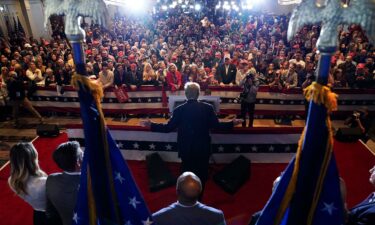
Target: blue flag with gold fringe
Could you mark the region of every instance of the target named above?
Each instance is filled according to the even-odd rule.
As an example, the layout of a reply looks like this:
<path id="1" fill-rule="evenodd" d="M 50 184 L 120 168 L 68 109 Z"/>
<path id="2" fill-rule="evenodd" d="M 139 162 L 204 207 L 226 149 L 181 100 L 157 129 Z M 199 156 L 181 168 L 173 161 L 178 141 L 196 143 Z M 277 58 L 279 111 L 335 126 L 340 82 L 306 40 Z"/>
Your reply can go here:
<path id="1" fill-rule="evenodd" d="M 283 174 L 279 183 L 263 210 L 256 224 L 261 225 L 341 225 L 345 223 L 345 203 L 341 192 L 339 175 L 333 152 L 333 137 L 330 117 L 330 113 L 337 109 L 337 97 L 327 85 L 330 67 L 331 57 L 337 47 L 337 28 L 340 23 L 358 23 L 365 25 L 357 16 L 364 6 L 359 0 L 351 2 L 352 9 L 345 9 L 336 1 L 328 1 L 324 7 L 318 7 L 315 0 L 303 0 L 293 12 L 288 27 L 288 37 L 289 41 L 304 25 L 322 23 L 321 33 L 317 43 L 320 57 L 316 73 L 317 80 L 304 90 L 305 97 L 310 102 L 306 124 L 305 128 L 301 136 L 295 158 L 290 163 Z M 370 7 L 370 1 L 364 0 L 365 4 Z"/>
<path id="2" fill-rule="evenodd" d="M 99 84 L 90 80 L 87 76 L 85 60 L 83 49 L 83 43 L 85 40 L 85 33 L 80 26 L 82 17 L 90 17 L 101 25 L 106 25 L 107 17 L 107 10 L 105 2 L 100 0 L 63 1 L 45 0 L 45 27 L 51 15 L 65 15 L 65 33 L 69 40 L 74 57 L 74 61 L 76 74 L 72 77 L 72 84 L 78 91 L 82 121 L 83 122 L 85 141 L 85 147 L 84 156 L 82 164 L 80 185 L 78 193 L 76 207 L 73 213 L 72 225 L 147 225 L 152 224 L 151 215 L 125 161 L 105 124 L 105 121 L 101 106 L 101 102 L 103 95 L 103 90 Z"/>
<path id="3" fill-rule="evenodd" d="M 132 176 L 130 171 L 110 133 L 103 122 L 104 118 L 100 109 L 100 90 L 98 85 L 91 83 L 87 78 L 75 74 L 74 81 L 79 87 L 79 93 L 81 108 L 81 114 L 83 122 L 85 139 L 85 151 L 82 166 L 80 187 L 79 189 L 76 208 L 73 215 L 73 225 L 115 224 L 122 225 L 126 224 L 129 225 L 151 224 L 151 216 L 143 198 L 140 193 Z"/>

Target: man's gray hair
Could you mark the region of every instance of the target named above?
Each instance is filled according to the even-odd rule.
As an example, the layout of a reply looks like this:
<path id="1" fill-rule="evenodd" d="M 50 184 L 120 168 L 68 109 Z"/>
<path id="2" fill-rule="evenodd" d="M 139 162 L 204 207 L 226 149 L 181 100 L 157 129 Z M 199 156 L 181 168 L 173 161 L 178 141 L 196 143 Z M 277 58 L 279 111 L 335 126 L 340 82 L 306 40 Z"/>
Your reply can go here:
<path id="1" fill-rule="evenodd" d="M 187 82 L 184 87 L 185 91 L 185 95 L 188 100 L 193 99 L 193 100 L 197 100 L 199 96 L 200 92 L 200 85 L 198 83 L 192 82 Z"/>

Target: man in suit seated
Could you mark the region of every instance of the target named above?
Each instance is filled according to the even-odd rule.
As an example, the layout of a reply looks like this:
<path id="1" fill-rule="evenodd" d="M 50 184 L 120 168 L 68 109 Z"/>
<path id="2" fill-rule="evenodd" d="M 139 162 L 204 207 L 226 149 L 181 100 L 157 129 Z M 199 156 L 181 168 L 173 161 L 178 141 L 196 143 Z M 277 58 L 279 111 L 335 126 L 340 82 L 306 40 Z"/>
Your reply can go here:
<path id="1" fill-rule="evenodd" d="M 348 221 L 347 225 L 374 225 L 375 223 L 375 192 L 373 192 L 362 202 L 350 210 L 348 217 Z M 375 187 L 375 165 L 370 171 L 371 174 L 369 180 L 371 184 Z"/>
<path id="2" fill-rule="evenodd" d="M 185 172 L 179 177 L 177 181 L 176 190 L 178 201 L 172 204 L 167 207 L 160 210 L 152 215 L 154 223 L 158 225 L 167 225 L 171 224 L 186 225 L 225 225 L 226 223 L 224 217 L 224 215 L 222 211 L 205 205 L 199 202 L 198 199 L 200 195 L 202 190 L 202 186 L 200 180 L 194 173 L 190 172 Z"/>
<path id="3" fill-rule="evenodd" d="M 72 225 L 73 212 L 76 202 L 80 179 L 80 173 L 83 153 L 78 142 L 73 141 L 60 144 L 53 154 L 53 158 L 55 162 L 64 172 L 60 173 L 55 173 L 48 176 L 46 183 L 47 204 L 46 211 L 46 215 L 50 225 L 56 225 L 60 223 L 55 222 L 51 223 L 51 218 L 60 217 L 63 225 Z M 57 211 L 58 216 L 55 215 Z"/>

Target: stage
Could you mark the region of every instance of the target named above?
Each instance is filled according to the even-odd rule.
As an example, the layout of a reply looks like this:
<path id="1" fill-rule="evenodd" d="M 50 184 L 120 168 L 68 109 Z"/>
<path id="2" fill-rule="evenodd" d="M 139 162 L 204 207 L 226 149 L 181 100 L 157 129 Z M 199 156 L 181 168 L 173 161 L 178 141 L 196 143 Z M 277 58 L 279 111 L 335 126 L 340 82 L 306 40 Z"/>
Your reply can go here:
<path id="1" fill-rule="evenodd" d="M 271 194 L 272 182 L 285 168 L 287 164 L 283 163 L 251 163 L 251 174 L 250 178 L 236 194 L 230 195 L 225 192 L 210 179 L 207 183 L 206 187 L 206 191 L 203 198 L 203 202 L 211 206 L 222 209 L 224 212 L 228 225 L 246 225 L 251 215 L 262 208 Z M 373 189 L 368 180 L 369 175 L 368 170 L 375 164 L 375 157 L 361 142 L 351 143 L 345 143 L 335 142 L 334 149 L 340 174 L 346 182 L 348 194 L 347 201 L 349 207 L 351 207 L 365 198 Z M 2 224 L 11 225 L 32 225 L 32 211 L 31 207 L 15 195 L 9 188 L 7 182 L 9 174 L 9 164 L 0 171 L 0 220 Z M 175 188 L 171 187 L 157 192 L 151 193 L 148 188 L 147 173 L 145 161 L 126 160 L 129 166 L 140 190 L 144 197 L 151 212 L 153 212 L 175 201 L 176 201 Z M 62 133 L 59 137 L 53 138 L 37 138 L 34 142 L 35 147 L 38 149 L 41 168 L 49 174 L 58 171 L 57 166 L 53 163 L 51 155 L 54 149 L 61 143 L 68 139 L 66 134 Z M 179 168 L 179 163 L 167 163 L 168 167 L 176 177 L 178 176 Z M 212 164 L 210 168 L 210 177 L 222 168 L 224 164 Z"/>

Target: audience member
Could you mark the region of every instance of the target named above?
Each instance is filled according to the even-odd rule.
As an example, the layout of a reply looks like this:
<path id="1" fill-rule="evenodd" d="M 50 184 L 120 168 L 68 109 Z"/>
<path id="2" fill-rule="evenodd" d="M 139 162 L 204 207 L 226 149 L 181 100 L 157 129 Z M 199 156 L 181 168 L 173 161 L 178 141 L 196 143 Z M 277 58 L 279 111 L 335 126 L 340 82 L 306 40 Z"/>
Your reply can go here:
<path id="1" fill-rule="evenodd" d="M 46 173 L 41 170 L 38 163 L 38 154 L 34 146 L 30 143 L 18 143 L 11 148 L 10 153 L 10 163 L 11 169 L 10 176 L 8 180 L 9 185 L 12 190 L 21 198 L 31 205 L 34 210 L 33 219 L 34 225 L 46 225 L 47 223 L 45 211 L 46 209 L 46 190 L 45 186 L 47 177 Z"/>
<path id="2" fill-rule="evenodd" d="M 354 207 L 349 211 L 347 225 L 371 225 L 375 224 L 375 192 L 369 195 L 365 200 Z M 370 174 L 369 182 L 375 187 L 375 165 L 370 171 L 369 170 Z"/>
<path id="3" fill-rule="evenodd" d="M 72 141 L 71 142 L 61 143 L 53 153 L 53 159 L 58 166 L 64 172 L 60 173 L 55 173 L 48 176 L 46 183 L 46 190 L 47 202 L 46 215 L 49 221 L 57 221 L 54 218 L 58 217 L 63 223 L 63 225 L 72 225 L 73 212 L 76 202 L 80 179 L 80 173 L 83 153 L 78 142 Z M 58 215 L 54 215 L 57 211 Z"/>
<path id="4" fill-rule="evenodd" d="M 205 205 L 199 202 L 198 200 L 202 190 L 202 185 L 200 179 L 194 173 L 190 172 L 185 172 L 177 178 L 176 190 L 178 202 L 173 203 L 167 207 L 160 210 L 152 215 L 155 224 L 160 225 L 178 224 L 179 225 L 224 225 L 226 224 L 223 212 L 222 211 Z"/>

